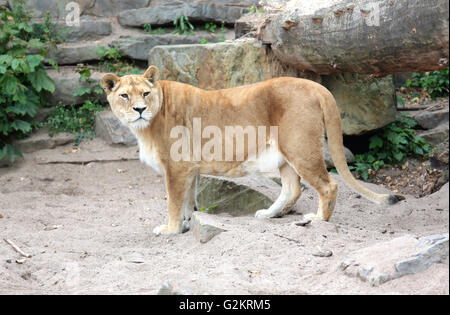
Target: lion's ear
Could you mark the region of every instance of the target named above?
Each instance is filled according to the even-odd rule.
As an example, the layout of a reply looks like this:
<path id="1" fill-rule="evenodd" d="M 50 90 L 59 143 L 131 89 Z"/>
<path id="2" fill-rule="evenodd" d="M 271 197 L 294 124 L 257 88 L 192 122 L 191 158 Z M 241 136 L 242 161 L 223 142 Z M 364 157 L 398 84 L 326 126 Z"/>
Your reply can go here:
<path id="1" fill-rule="evenodd" d="M 154 85 L 158 80 L 159 78 L 159 69 L 155 66 L 150 66 L 144 74 L 143 76 L 152 84 Z"/>
<path id="2" fill-rule="evenodd" d="M 113 74 L 105 74 L 101 80 L 101 85 L 106 93 L 107 94 L 108 94 L 113 91 L 113 90 L 117 85 L 120 80 L 121 79 L 117 76 Z"/>

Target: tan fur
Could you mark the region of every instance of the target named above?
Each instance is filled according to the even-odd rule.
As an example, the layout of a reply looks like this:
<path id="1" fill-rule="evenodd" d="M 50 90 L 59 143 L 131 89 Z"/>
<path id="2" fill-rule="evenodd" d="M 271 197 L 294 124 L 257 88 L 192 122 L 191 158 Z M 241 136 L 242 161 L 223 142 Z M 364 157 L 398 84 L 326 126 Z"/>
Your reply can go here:
<path id="1" fill-rule="evenodd" d="M 141 160 L 164 173 L 168 192 L 169 224 L 155 229 L 155 233 L 178 233 L 182 231 L 183 213 L 193 209 L 194 205 L 194 190 L 196 178 L 200 174 L 231 176 L 241 176 L 247 173 L 249 164 L 242 161 L 223 162 L 189 161 L 174 162 L 170 157 L 170 147 L 177 139 L 170 139 L 170 130 L 176 126 L 185 126 L 192 132 L 193 118 L 202 118 L 202 126 L 216 125 L 224 132 L 225 126 L 278 126 L 278 142 L 274 144 L 284 159 L 279 167 L 283 186 L 281 195 L 270 209 L 258 211 L 256 216 L 262 218 L 281 216 L 289 211 L 301 195 L 300 176 L 317 190 L 320 198 L 318 211 L 315 217 L 324 220 L 329 220 L 335 205 L 337 193 L 337 185 L 327 171 L 323 158 L 322 146 L 324 128 L 326 128 L 331 155 L 338 171 L 349 186 L 374 202 L 386 204 L 394 202 L 393 196 L 376 194 L 360 185 L 351 174 L 346 163 L 343 146 L 341 119 L 335 100 L 330 92 L 320 84 L 307 80 L 295 78 L 278 78 L 251 85 L 218 91 L 207 91 L 185 84 L 169 81 L 158 81 L 158 68 L 151 66 L 143 76 L 135 75 L 120 78 L 111 74 L 106 75 L 101 82 L 113 111 L 137 136 L 141 152 Z M 145 113 L 150 117 L 147 124 L 132 124 L 137 112 L 133 109 L 136 105 L 148 107 Z M 243 152 L 246 161 L 250 148 L 246 145 Z M 150 92 L 150 96 L 142 97 L 144 92 Z M 129 100 L 123 99 L 123 94 L 128 94 Z M 267 145 L 272 140 L 267 137 Z"/>

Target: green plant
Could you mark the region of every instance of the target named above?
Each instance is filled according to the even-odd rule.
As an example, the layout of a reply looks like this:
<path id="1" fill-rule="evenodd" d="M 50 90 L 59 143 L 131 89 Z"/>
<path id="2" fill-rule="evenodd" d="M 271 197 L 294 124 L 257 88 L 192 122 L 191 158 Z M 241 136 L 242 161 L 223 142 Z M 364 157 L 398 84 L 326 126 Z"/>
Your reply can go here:
<path id="1" fill-rule="evenodd" d="M 117 48 L 114 47 L 106 49 L 104 46 L 100 46 L 96 52 L 100 57 L 99 67 L 101 71 L 112 72 L 117 74 L 121 76 L 128 74 L 140 74 L 140 70 L 135 67 L 133 62 L 129 60 L 124 58 Z"/>
<path id="2" fill-rule="evenodd" d="M 87 100 L 82 106 L 78 107 L 73 105 L 67 106 L 60 104 L 51 112 L 47 121 L 47 125 L 49 128 L 50 135 L 54 135 L 61 132 L 69 132 L 77 135 L 77 139 L 75 143 L 76 147 L 84 138 L 92 138 L 95 133 L 95 113 L 104 110 L 104 107 L 95 101 Z"/>
<path id="3" fill-rule="evenodd" d="M 212 23 L 206 23 L 205 26 L 205 30 L 206 30 L 212 33 L 215 33 L 215 28 L 216 30 L 217 26 L 216 24 L 211 22 Z"/>
<path id="4" fill-rule="evenodd" d="M 246 13 L 263 13 L 265 12 L 264 8 L 259 8 L 259 9 L 254 5 L 252 5 L 249 10 L 246 11 Z"/>
<path id="5" fill-rule="evenodd" d="M 174 34 L 189 35 L 193 34 L 194 28 L 194 26 L 189 22 L 189 18 L 187 16 L 183 15 L 178 15 L 173 22 L 175 29 L 173 32 Z"/>
<path id="6" fill-rule="evenodd" d="M 49 11 L 47 11 L 44 16 L 43 23 L 32 23 L 33 31 L 33 37 L 39 39 L 44 42 L 49 42 L 53 44 L 53 45 L 63 43 L 67 34 L 69 30 L 68 28 L 64 28 L 53 22 L 51 15 Z"/>
<path id="7" fill-rule="evenodd" d="M 55 86 L 51 78 L 47 75 L 44 63 L 49 45 L 49 41 L 42 39 L 42 33 L 37 34 L 31 22 L 31 15 L 25 9 L 25 0 L 16 0 L 14 9 L 3 8 L 0 12 L 0 159 L 7 156 L 12 163 L 18 156 L 22 156 L 21 152 L 12 145 L 14 139 L 21 138 L 31 132 L 36 125 L 33 121 L 37 111 L 45 102 L 45 94 L 54 92 Z M 56 66 L 56 62 L 50 60 L 52 64 Z M 45 35 L 46 28 L 41 28 Z"/>
<path id="8" fill-rule="evenodd" d="M 200 42 L 200 44 L 207 44 L 212 43 L 210 42 L 206 39 L 201 39 Z"/>
<path id="9" fill-rule="evenodd" d="M 440 71 L 436 71 L 423 73 L 412 73 L 412 79 L 407 80 L 406 87 L 422 88 L 433 98 L 441 97 L 449 95 L 449 66 L 445 69 Z"/>
<path id="10" fill-rule="evenodd" d="M 369 148 L 369 152 L 355 156 L 357 161 L 354 164 L 349 166 L 351 170 L 355 171 L 365 180 L 370 177 L 371 170 L 376 171 L 385 166 L 392 165 L 396 163 L 401 163 L 407 156 L 418 156 L 425 157 L 431 150 L 431 146 L 422 138 L 415 135 L 416 132 L 413 128 L 418 124 L 415 120 L 407 116 L 401 116 L 394 122 L 380 130 L 377 134 L 373 135 L 370 139 Z"/>
<path id="11" fill-rule="evenodd" d="M 162 35 L 167 33 L 167 30 L 161 27 L 155 28 L 157 29 L 152 29 L 152 26 L 150 24 L 146 24 L 144 25 L 144 29 L 148 34 L 157 35 Z"/>

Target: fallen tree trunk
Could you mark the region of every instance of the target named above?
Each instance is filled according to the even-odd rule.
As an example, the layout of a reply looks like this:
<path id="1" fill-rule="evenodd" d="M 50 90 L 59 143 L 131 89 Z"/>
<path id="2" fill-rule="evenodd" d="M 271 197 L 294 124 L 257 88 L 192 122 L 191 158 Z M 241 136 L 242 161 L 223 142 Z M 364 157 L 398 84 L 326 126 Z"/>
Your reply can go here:
<path id="1" fill-rule="evenodd" d="M 270 44 L 275 55 L 283 62 L 301 70 L 307 70 L 322 74 L 332 74 L 338 72 L 346 72 L 383 75 L 397 73 L 430 71 L 448 67 L 449 49 L 449 0 L 353 0 L 327 6 L 313 12 L 306 12 L 299 3 L 295 10 L 286 9 L 279 13 L 268 17 L 265 23 L 258 27 L 260 39 L 266 44 Z"/>

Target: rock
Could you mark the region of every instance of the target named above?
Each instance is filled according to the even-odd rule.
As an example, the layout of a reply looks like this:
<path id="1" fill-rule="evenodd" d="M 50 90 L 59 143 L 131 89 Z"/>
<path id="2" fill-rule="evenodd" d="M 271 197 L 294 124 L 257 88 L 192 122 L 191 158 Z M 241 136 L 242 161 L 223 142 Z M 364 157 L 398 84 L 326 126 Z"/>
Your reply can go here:
<path id="1" fill-rule="evenodd" d="M 448 142 L 449 136 L 449 125 L 447 124 L 443 124 L 433 129 L 424 131 L 418 131 L 417 136 L 421 137 L 428 141 L 431 145 L 436 146 L 438 146 L 443 143 Z"/>
<path id="2" fill-rule="evenodd" d="M 209 42 L 216 42 L 218 37 L 208 32 L 204 32 L 193 35 L 178 35 L 174 34 L 154 35 L 145 35 L 125 37 L 112 42 L 111 46 L 116 47 L 122 55 L 134 59 L 147 61 L 148 59 L 150 50 L 156 46 L 165 45 L 195 44 L 199 44 L 203 38 Z"/>
<path id="3" fill-rule="evenodd" d="M 431 0 L 426 2 L 419 0 L 363 0 L 359 1 L 344 0 L 337 2 L 333 1 L 312 1 L 308 4 L 301 1 L 292 1 L 276 14 L 272 16 L 262 31 L 262 41 L 271 45 L 276 56 L 283 62 L 300 70 L 307 70 L 322 74 L 331 74 L 339 72 L 347 72 L 365 74 L 378 74 L 383 75 L 396 73 L 419 72 L 442 69 L 448 66 L 449 52 L 449 35 L 448 28 L 449 2 L 445 0 Z"/>
<path id="4" fill-rule="evenodd" d="M 302 77 L 320 81 L 320 77 L 311 74 L 301 73 L 294 69 L 282 65 L 259 43 L 253 39 L 244 39 L 231 42 L 201 45 L 183 45 L 159 46 L 152 49 L 149 55 L 149 64 L 157 66 L 161 73 L 161 79 L 176 81 L 193 85 L 205 89 L 216 89 L 229 88 L 258 82 L 280 76 Z"/>
<path id="5" fill-rule="evenodd" d="M 99 61 L 101 57 L 97 52 L 100 46 L 108 47 L 109 43 L 103 43 L 96 41 L 85 41 L 87 42 L 66 43 L 58 45 L 56 51 L 49 51 L 48 57 L 55 60 L 59 65 L 75 65 L 81 63 L 92 61 Z"/>
<path id="6" fill-rule="evenodd" d="M 31 10 L 33 17 L 38 18 L 44 17 L 47 11 L 49 11 L 52 17 L 59 19 L 64 19 L 69 13 L 73 12 L 72 9 L 68 11 L 66 8 L 67 4 L 75 2 L 72 0 L 27 0 L 26 7 Z M 96 0 L 77 0 L 76 2 L 80 8 L 80 14 L 83 14 L 86 10 L 94 4 Z M 9 4 L 13 7 L 17 4 L 18 0 L 9 0 Z"/>
<path id="7" fill-rule="evenodd" d="M 95 119 L 95 130 L 96 136 L 104 140 L 109 144 L 123 144 L 129 146 L 133 146 L 137 144 L 137 140 L 135 136 L 128 127 L 124 126 L 119 120 L 112 112 L 111 110 L 106 110 L 96 114 Z"/>
<path id="8" fill-rule="evenodd" d="M 125 1 L 121 0 L 95 0 L 95 5 L 91 6 L 90 8 L 86 10 L 86 14 L 97 16 L 112 17 L 116 17 L 120 13 L 127 10 L 136 9 L 141 9 L 147 7 L 149 4 L 150 0 L 129 0 Z"/>
<path id="9" fill-rule="evenodd" d="M 265 23 L 268 18 L 266 14 L 262 13 L 257 13 L 253 14 L 246 14 L 236 21 L 235 26 L 235 38 L 237 39 L 252 32 L 252 36 L 255 37 L 256 33 L 261 26 Z"/>
<path id="10" fill-rule="evenodd" d="M 48 102 L 48 106 L 55 106 L 60 103 L 67 105 L 76 104 L 81 104 L 90 97 L 88 95 L 78 96 L 74 96 L 74 93 L 80 88 L 90 86 L 85 82 L 80 82 L 80 75 L 75 71 L 73 67 L 61 67 L 59 71 L 52 69 L 47 71 L 47 73 L 54 82 L 56 88 L 53 94 L 49 95 Z M 99 82 L 103 74 L 94 72 L 90 78 L 95 82 Z M 102 94 L 97 96 L 102 103 L 106 103 L 106 95 Z"/>
<path id="11" fill-rule="evenodd" d="M 335 167 L 333 160 L 330 153 L 327 141 L 324 141 L 324 148 L 323 146 L 324 157 L 325 163 L 327 168 L 330 169 Z M 355 162 L 355 157 L 352 152 L 348 149 L 344 147 L 345 157 L 346 155 L 346 160 L 348 164 Z"/>
<path id="12" fill-rule="evenodd" d="M 410 274 L 422 272 L 429 268 L 432 264 L 445 262 L 448 260 L 449 246 L 448 244 L 449 240 L 448 234 L 442 235 L 435 235 L 418 239 L 409 235 L 373 245 L 355 252 L 347 259 L 341 263 L 340 268 L 346 275 L 358 277 L 374 286 L 380 285 L 388 281 Z"/>
<path id="13" fill-rule="evenodd" d="M 119 23 L 125 26 L 142 26 L 146 24 L 155 25 L 162 25 L 172 23 L 178 16 L 183 15 L 187 16 L 191 22 L 207 22 L 212 21 L 230 23 L 234 23 L 237 19 L 243 15 L 245 10 L 250 8 L 254 1 L 247 0 L 242 1 L 232 0 L 222 0 L 206 1 L 196 0 L 192 1 L 184 0 L 175 0 L 151 1 L 150 6 L 146 8 L 124 11 L 119 14 Z"/>
<path id="14" fill-rule="evenodd" d="M 448 105 L 443 109 L 433 111 L 433 106 L 431 106 L 430 109 L 424 110 L 417 113 L 413 115 L 414 118 L 417 122 L 420 127 L 427 130 L 433 129 L 443 124 L 447 124 L 448 126 L 449 120 L 449 110 Z"/>
<path id="15" fill-rule="evenodd" d="M 312 253 L 313 256 L 318 257 L 331 257 L 333 255 L 332 251 L 327 250 L 323 250 L 319 248 L 316 248 Z"/>
<path id="16" fill-rule="evenodd" d="M 214 220 L 214 216 L 212 215 L 198 211 L 193 213 L 190 223 L 191 230 L 192 230 L 195 237 L 199 242 L 204 243 L 208 242 L 215 236 L 227 230 L 219 227 L 220 223 Z"/>
<path id="17" fill-rule="evenodd" d="M 343 131 L 345 135 L 357 135 L 384 127 L 396 119 L 396 113 L 395 89 L 392 76 L 379 79 L 364 75 L 345 73 L 322 77 L 322 84 L 329 89 L 334 96 L 341 112 L 343 127 Z"/>
<path id="18" fill-rule="evenodd" d="M 173 289 L 169 282 L 167 281 L 163 283 L 163 284 L 159 290 L 157 294 L 158 295 L 177 295 L 173 290 Z"/>
<path id="19" fill-rule="evenodd" d="M 96 19 L 84 17 L 80 21 L 80 26 L 75 26 L 67 27 L 65 22 L 59 22 L 59 26 L 65 33 L 65 37 L 67 42 L 87 41 L 97 40 L 105 36 L 111 35 L 112 31 L 112 26 L 110 20 L 100 19 Z"/>
<path id="20" fill-rule="evenodd" d="M 251 188 L 255 184 L 245 178 L 237 179 L 226 179 L 221 177 L 207 176 L 201 176 L 197 188 L 197 205 L 199 210 L 205 207 L 207 213 L 213 214 L 226 212 L 234 216 L 245 215 L 253 215 L 257 210 L 269 208 L 273 203 L 272 199 L 261 192 Z M 264 182 L 267 187 L 275 187 L 279 191 L 279 186 L 268 178 L 265 182 L 262 177 L 261 179 L 257 179 L 260 183 Z M 252 179 L 255 180 L 254 176 Z"/>
<path id="21" fill-rule="evenodd" d="M 59 133 L 52 137 L 49 134 L 47 128 L 41 128 L 36 132 L 32 134 L 27 138 L 20 140 L 14 142 L 14 146 L 18 149 L 23 153 L 31 153 L 39 150 L 48 149 L 52 149 L 58 146 L 65 145 L 72 142 L 75 142 L 76 138 L 75 134 L 65 133 Z"/>

